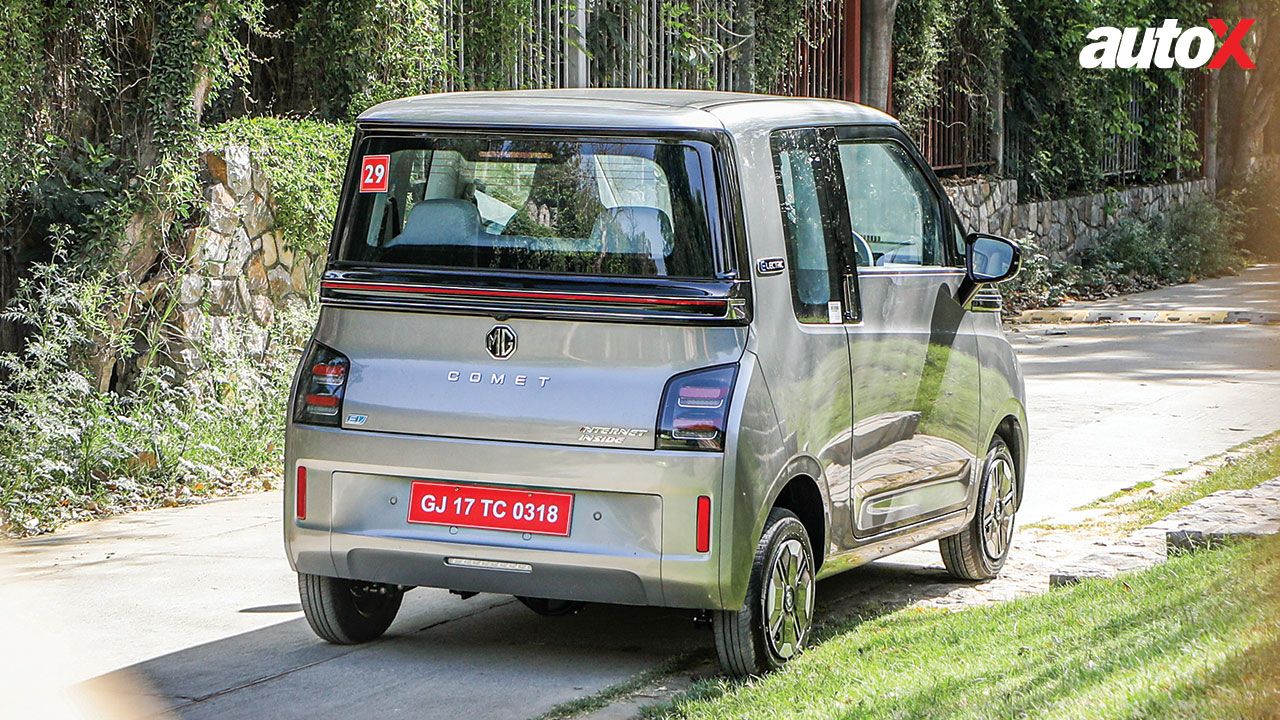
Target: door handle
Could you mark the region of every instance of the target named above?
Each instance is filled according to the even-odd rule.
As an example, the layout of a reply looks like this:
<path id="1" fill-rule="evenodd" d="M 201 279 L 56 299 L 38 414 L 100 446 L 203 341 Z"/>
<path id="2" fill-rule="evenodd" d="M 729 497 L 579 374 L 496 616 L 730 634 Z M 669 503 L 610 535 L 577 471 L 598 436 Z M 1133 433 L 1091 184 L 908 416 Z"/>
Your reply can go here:
<path id="1" fill-rule="evenodd" d="M 856 276 L 852 273 L 845 273 L 842 279 L 842 297 L 844 308 L 845 321 L 856 322 L 860 320 L 860 301 L 858 297 L 856 281 Z"/>

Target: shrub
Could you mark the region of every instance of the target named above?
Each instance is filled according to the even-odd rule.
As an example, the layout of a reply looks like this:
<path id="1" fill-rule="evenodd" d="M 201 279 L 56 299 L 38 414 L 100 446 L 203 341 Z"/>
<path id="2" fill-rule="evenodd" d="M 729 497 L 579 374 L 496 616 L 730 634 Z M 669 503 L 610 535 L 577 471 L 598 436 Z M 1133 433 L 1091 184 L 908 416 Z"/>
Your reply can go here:
<path id="1" fill-rule="evenodd" d="M 68 261 L 65 245 L 57 245 L 53 262 L 36 265 L 4 317 L 27 326 L 34 334 L 20 353 L 0 353 L 0 444 L 0 523 L 9 533 L 31 534 L 50 530 L 65 522 L 130 509 L 176 504 L 207 495 L 222 495 L 273 480 L 280 464 L 287 389 L 301 343 L 310 328 L 310 311 L 299 306 L 281 313 L 262 353 L 248 353 L 248 326 L 232 330 L 228 342 L 201 341 L 199 367 L 182 380 L 154 349 L 142 355 L 153 359 L 122 394 L 103 389 L 89 368 L 95 354 L 132 352 L 146 341 L 115 314 L 137 290 L 102 272 L 77 272 Z"/>
<path id="2" fill-rule="evenodd" d="M 1122 219 L 1106 231 L 1096 244 L 1080 252 L 1074 261 L 1056 260 L 1044 253 L 1034 238 L 1023 241 L 1023 267 L 1018 276 L 1003 288 L 1006 306 L 1012 313 L 1031 308 L 1056 306 L 1074 299 L 1093 299 L 1239 272 L 1247 263 L 1242 247 L 1243 210 L 1235 202 L 1202 200 L 1181 206 L 1154 220 Z"/>
<path id="3" fill-rule="evenodd" d="M 348 125 L 288 118 L 260 117 L 233 120 L 207 129 L 200 143 L 207 149 L 219 149 L 231 146 L 246 146 L 254 159 L 269 177 L 276 210 L 275 218 L 277 226 L 290 249 L 313 254 L 322 252 L 327 245 L 334 222 L 346 162 L 352 139 L 352 130 Z"/>
<path id="4" fill-rule="evenodd" d="M 1084 282 L 1094 285 L 1127 281 L 1134 286 L 1166 285 L 1237 272 L 1244 266 L 1245 260 L 1241 250 L 1241 212 L 1235 204 L 1205 200 L 1183 205 L 1152 221 L 1122 220 L 1106 232 L 1097 244 L 1081 253 L 1081 264 L 1085 272 Z"/>
<path id="5" fill-rule="evenodd" d="M 1056 306 L 1071 299 L 1074 289 L 1079 281 L 1080 267 L 1073 263 L 1052 258 L 1042 250 L 1035 238 L 1026 238 L 1021 241 L 1022 255 L 1022 266 L 1017 276 L 1001 287 L 1006 312 L 1017 313 L 1027 309 Z"/>
<path id="6" fill-rule="evenodd" d="M 1243 220 L 1244 248 L 1258 257 L 1270 260 L 1280 260 L 1280 183 L 1280 166 L 1274 166 L 1268 170 L 1255 171 L 1247 180 L 1242 188 L 1228 196 L 1229 200 L 1243 208 Z"/>

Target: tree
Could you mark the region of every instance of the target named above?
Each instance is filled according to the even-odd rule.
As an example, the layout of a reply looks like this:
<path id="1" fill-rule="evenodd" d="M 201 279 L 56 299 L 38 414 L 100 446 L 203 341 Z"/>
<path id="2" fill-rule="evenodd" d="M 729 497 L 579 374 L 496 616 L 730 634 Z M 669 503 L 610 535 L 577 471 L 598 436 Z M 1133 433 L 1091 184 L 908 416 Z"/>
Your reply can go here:
<path id="1" fill-rule="evenodd" d="M 862 103 L 888 111 L 890 101 L 890 82 L 892 71 L 894 24 L 898 0 L 862 0 L 861 34 L 862 74 Z"/>
<path id="2" fill-rule="evenodd" d="M 1255 70 L 1245 70 L 1232 60 L 1222 69 L 1217 84 L 1218 129 L 1216 153 L 1218 182 L 1221 187 L 1240 187 L 1246 180 L 1254 160 L 1262 154 L 1269 123 L 1280 121 L 1276 111 L 1280 100 L 1280 18 L 1272 0 L 1247 0 L 1219 6 L 1220 18 L 1253 18 L 1257 20 L 1245 43 L 1246 50 L 1257 66 Z"/>

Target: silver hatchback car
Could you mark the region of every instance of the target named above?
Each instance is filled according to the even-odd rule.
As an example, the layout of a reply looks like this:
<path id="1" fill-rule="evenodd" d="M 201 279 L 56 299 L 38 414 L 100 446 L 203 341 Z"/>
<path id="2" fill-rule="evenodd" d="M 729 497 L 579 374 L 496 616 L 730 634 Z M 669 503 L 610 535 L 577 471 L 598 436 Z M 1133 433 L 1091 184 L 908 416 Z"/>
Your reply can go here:
<path id="1" fill-rule="evenodd" d="M 949 572 L 962 579 L 992 578 L 1005 562 L 1025 474 L 1027 431 L 1022 377 L 999 321 L 996 283 L 1017 272 L 1019 248 L 1000 237 L 965 233 L 934 175 L 893 118 L 844 102 L 708 92 L 644 90 L 565 90 L 447 94 L 384 102 L 360 116 L 321 291 L 320 320 L 296 377 L 287 435 L 285 539 L 307 617 L 317 635 L 335 644 L 370 641 L 389 628 L 406 590 L 420 586 L 515 595 L 539 614 L 569 614 L 586 601 L 709 610 L 724 670 L 738 676 L 768 672 L 801 651 L 811 630 L 816 579 L 936 539 Z"/>

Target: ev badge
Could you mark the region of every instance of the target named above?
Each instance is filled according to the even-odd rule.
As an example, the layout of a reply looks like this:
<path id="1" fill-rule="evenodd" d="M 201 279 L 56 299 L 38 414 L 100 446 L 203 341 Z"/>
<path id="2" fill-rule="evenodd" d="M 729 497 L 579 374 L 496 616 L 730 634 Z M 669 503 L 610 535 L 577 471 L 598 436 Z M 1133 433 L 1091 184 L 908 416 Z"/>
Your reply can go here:
<path id="1" fill-rule="evenodd" d="M 757 273 L 761 275 L 772 275 L 782 272 L 785 268 L 785 260 L 780 257 L 772 257 L 758 260 L 757 265 Z"/>

